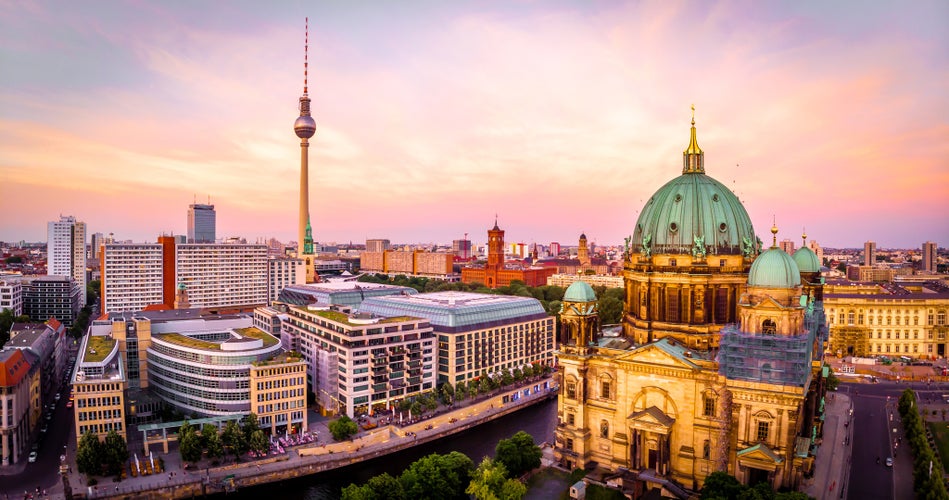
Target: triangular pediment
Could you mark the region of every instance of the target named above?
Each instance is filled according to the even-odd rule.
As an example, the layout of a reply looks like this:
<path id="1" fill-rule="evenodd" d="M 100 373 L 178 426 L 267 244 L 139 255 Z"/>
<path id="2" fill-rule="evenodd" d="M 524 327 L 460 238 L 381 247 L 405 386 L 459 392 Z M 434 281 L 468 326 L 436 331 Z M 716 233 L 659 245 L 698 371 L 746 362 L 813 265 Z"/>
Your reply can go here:
<path id="1" fill-rule="evenodd" d="M 675 419 L 667 415 L 656 406 L 651 406 L 643 410 L 637 411 L 630 414 L 628 418 L 631 420 L 645 424 L 654 425 L 659 425 L 665 427 L 670 427 L 675 421 Z"/>
<path id="2" fill-rule="evenodd" d="M 669 339 L 662 339 L 632 350 L 620 357 L 622 361 L 638 363 L 645 363 L 657 365 L 663 365 L 677 368 L 698 369 L 698 365 L 691 361 L 690 357 L 694 354 L 676 341 Z"/>
<path id="3" fill-rule="evenodd" d="M 780 465 L 784 460 L 766 445 L 763 443 L 759 443 L 755 445 L 741 450 L 737 454 L 740 462 L 745 461 L 761 464 Z"/>

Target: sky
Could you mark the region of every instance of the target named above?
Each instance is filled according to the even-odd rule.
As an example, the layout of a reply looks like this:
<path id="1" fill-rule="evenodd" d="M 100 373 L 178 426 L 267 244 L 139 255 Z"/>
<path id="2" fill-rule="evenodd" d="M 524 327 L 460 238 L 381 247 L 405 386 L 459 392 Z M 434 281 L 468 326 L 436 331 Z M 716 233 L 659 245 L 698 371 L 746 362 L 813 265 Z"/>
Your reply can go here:
<path id="1" fill-rule="evenodd" d="M 763 241 L 775 220 L 780 237 L 799 241 L 802 230 L 824 247 L 857 247 L 872 239 L 881 248 L 917 248 L 926 240 L 949 246 L 949 14 L 948 1 L 882 2 L 565 2 L 561 1 L 445 2 L 0 2 L 0 241 L 45 241 L 47 222 L 68 214 L 86 222 L 89 232 L 113 233 L 118 240 L 154 241 L 159 234 L 185 234 L 188 204 L 212 201 L 217 211 L 217 235 L 296 240 L 300 149 L 292 128 L 303 86 L 304 26 L 309 17 L 309 93 L 318 130 L 310 145 L 310 211 L 315 241 L 363 242 L 368 238 L 443 243 L 465 236 L 482 243 L 496 216 L 509 242 L 576 244 L 581 231 L 599 245 L 620 244 L 633 230 L 641 208 L 654 192 L 680 173 L 693 106 L 707 173 L 738 194 Z"/>

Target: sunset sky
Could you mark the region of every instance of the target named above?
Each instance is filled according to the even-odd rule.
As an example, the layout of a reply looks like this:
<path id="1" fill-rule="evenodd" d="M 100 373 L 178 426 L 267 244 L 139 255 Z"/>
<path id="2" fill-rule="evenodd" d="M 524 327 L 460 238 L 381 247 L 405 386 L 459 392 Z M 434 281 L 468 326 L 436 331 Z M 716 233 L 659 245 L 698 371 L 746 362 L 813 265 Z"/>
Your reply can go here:
<path id="1" fill-rule="evenodd" d="M 89 232 L 114 233 L 117 240 L 154 241 L 158 233 L 185 233 L 187 204 L 210 199 L 217 209 L 217 235 L 296 240 L 300 145 L 292 130 L 303 85 L 304 17 L 310 17 L 309 90 L 318 130 L 310 146 L 310 211 L 317 242 L 362 242 L 367 238 L 387 238 L 395 242 L 449 242 L 465 235 L 480 244 L 497 216 L 508 241 L 575 244 L 581 231 L 598 244 L 620 244 L 633 230 L 641 207 L 657 189 L 681 172 L 682 150 L 687 146 L 692 103 L 707 172 L 741 197 L 760 237 L 767 242 L 773 216 L 783 237 L 799 241 L 802 228 L 823 246 L 856 247 L 874 239 L 880 248 L 919 247 L 927 239 L 949 246 L 949 1 L 913 2 L 335 2 L 0 2 L 0 241 L 45 241 L 46 222 L 70 214 L 87 223 Z"/>

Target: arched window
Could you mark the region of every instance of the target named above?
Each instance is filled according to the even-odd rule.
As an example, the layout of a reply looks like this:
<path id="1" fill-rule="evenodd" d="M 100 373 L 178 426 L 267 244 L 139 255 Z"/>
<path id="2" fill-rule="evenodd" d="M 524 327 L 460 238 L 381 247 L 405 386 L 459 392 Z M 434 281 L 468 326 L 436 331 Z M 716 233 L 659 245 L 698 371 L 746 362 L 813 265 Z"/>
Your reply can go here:
<path id="1" fill-rule="evenodd" d="M 608 438 L 609 436 L 609 424 L 607 420 L 601 420 L 600 429 L 600 436 L 603 438 Z"/>
<path id="2" fill-rule="evenodd" d="M 762 333 L 770 335 L 776 335 L 776 324 L 773 320 L 769 319 L 765 319 L 762 324 Z"/>
<path id="3" fill-rule="evenodd" d="M 703 458 L 707 460 L 708 459 L 710 459 L 710 440 L 704 440 L 703 449 Z"/>

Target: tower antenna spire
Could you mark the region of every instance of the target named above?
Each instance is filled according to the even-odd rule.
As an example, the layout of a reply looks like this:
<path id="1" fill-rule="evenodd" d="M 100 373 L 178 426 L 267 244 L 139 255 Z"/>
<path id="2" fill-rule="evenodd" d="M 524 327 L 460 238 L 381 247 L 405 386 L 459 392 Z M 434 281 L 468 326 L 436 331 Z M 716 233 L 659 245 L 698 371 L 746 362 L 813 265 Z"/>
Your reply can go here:
<path id="1" fill-rule="evenodd" d="M 306 94 L 308 93 L 308 16 L 305 19 L 305 51 L 304 74 L 304 89 L 303 93 Z"/>

